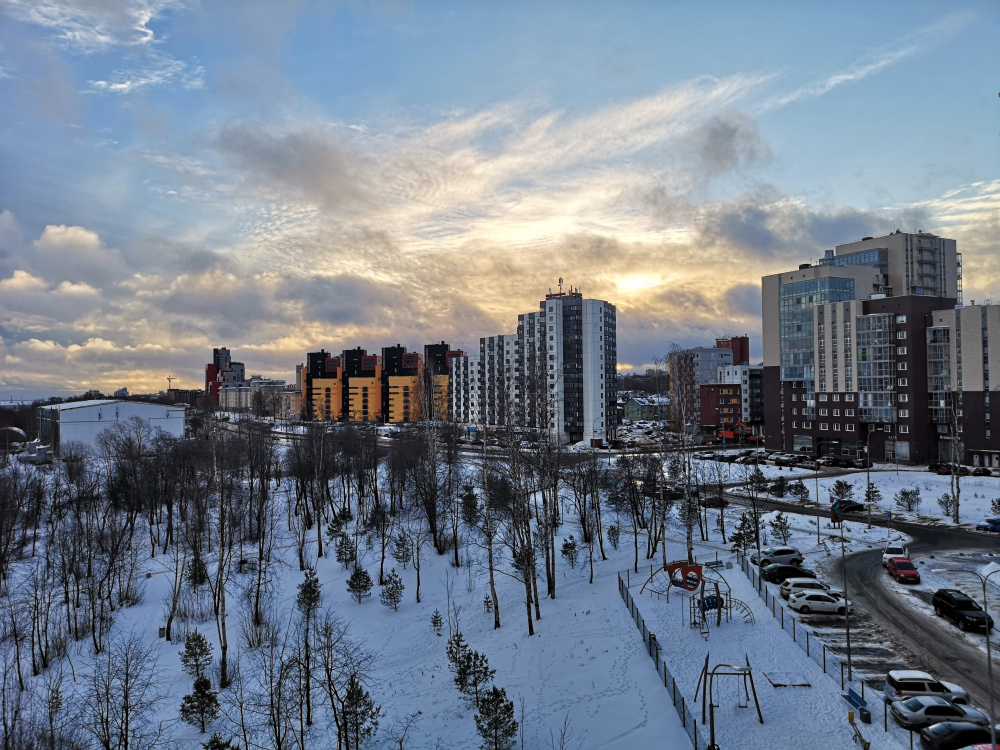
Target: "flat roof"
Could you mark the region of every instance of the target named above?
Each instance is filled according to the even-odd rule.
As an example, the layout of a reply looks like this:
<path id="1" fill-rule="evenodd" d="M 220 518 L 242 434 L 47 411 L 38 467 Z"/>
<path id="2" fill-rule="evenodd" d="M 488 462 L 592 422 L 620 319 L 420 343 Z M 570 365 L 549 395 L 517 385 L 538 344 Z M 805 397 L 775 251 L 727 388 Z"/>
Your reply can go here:
<path id="1" fill-rule="evenodd" d="M 61 411 L 78 408 L 83 408 L 113 404 L 118 403 L 126 403 L 126 402 L 110 399 L 112 400 L 88 400 L 65 403 L 46 405 L 42 407 Z"/>

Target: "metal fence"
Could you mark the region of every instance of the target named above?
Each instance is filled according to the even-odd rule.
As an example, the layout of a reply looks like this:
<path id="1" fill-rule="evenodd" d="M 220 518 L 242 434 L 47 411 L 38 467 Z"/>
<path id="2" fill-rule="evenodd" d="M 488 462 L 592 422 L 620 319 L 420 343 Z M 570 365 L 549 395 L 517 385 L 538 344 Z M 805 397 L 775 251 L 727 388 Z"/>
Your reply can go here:
<path id="1" fill-rule="evenodd" d="M 692 741 L 694 750 L 707 750 L 709 737 L 705 727 L 699 728 L 698 723 L 688 705 L 686 699 L 680 692 L 676 685 L 676 681 L 661 656 L 661 649 L 655 635 L 649 631 L 637 607 L 629 589 L 627 581 L 618 573 L 619 592 L 635 623 L 642 636 L 648 654 L 653 660 L 664 687 L 668 692 L 684 728 Z"/>

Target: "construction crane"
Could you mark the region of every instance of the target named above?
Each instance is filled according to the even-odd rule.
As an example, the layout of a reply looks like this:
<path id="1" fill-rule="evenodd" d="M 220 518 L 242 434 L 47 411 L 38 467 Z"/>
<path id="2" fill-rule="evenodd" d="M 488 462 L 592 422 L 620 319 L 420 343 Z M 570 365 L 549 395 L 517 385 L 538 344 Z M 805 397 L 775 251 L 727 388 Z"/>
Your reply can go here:
<path id="1" fill-rule="evenodd" d="M 167 376 L 168 384 L 168 391 L 171 389 L 172 385 L 172 380 L 174 379 L 178 379 L 174 376 Z"/>

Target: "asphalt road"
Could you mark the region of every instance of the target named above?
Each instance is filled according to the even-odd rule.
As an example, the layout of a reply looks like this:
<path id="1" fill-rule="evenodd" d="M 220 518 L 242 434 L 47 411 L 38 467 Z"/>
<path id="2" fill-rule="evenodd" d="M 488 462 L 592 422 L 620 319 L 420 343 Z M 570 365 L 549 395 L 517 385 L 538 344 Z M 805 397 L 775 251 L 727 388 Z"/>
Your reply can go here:
<path id="1" fill-rule="evenodd" d="M 989 709 L 987 666 L 984 651 L 966 641 L 960 630 L 949 621 L 916 611 L 904 598 L 907 594 L 898 592 L 881 565 L 881 548 L 848 555 L 844 563 L 836 556 L 827 567 L 832 580 L 841 581 L 846 564 L 848 597 L 889 635 L 894 650 L 902 657 L 910 656 L 914 661 L 906 666 L 926 671 L 941 679 L 961 685 L 967 690 L 973 703 L 985 711 Z M 1000 536 L 903 522 L 893 520 L 890 527 L 912 537 L 908 546 L 912 557 L 925 558 L 951 551 L 983 550 L 1000 555 Z M 995 627 L 991 634 L 994 681 L 994 697 L 1000 712 L 1000 632 Z M 758 499 L 758 508 L 815 516 L 815 506 L 776 502 Z M 990 614 L 1000 623 L 1000 601 L 994 594 L 990 601 Z M 867 521 L 866 513 L 848 515 L 847 520 L 857 522 Z M 872 517 L 873 526 L 885 527 L 885 519 Z M 821 508 L 821 516 L 830 518 L 829 510 Z M 740 504 L 749 505 L 749 501 L 739 498 Z"/>

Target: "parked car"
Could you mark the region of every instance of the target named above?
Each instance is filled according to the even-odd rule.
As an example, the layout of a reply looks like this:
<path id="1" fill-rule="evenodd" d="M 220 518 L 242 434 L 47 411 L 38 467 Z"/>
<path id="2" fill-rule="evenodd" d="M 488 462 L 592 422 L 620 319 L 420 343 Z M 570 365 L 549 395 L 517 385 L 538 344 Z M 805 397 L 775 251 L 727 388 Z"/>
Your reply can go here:
<path id="1" fill-rule="evenodd" d="M 936 679 L 926 672 L 914 670 L 892 670 L 887 673 L 883 691 L 885 702 L 902 700 L 921 695 L 929 695 L 941 697 L 953 703 L 968 704 L 969 700 L 967 692 L 958 685 Z"/>
<path id="2" fill-rule="evenodd" d="M 852 501 L 842 501 L 839 503 L 840 515 L 856 512 L 864 511 L 868 508 L 865 504 Z M 837 504 L 835 501 L 831 506 L 831 512 Z"/>
<path id="3" fill-rule="evenodd" d="M 953 473 L 951 464 L 940 464 L 937 470 L 937 475 L 950 475 Z M 963 465 L 958 467 L 958 474 L 961 476 L 969 476 L 971 472 L 969 468 Z"/>
<path id="4" fill-rule="evenodd" d="M 960 750 L 976 743 L 990 743 L 990 729 L 971 722 L 959 721 L 945 721 L 923 728 L 920 733 L 920 747 L 924 750 Z"/>
<path id="5" fill-rule="evenodd" d="M 765 581 L 773 583 L 781 583 L 789 578 L 804 577 L 815 578 L 816 574 L 812 571 L 792 565 L 782 564 L 772 564 L 764 567 L 761 571 L 761 576 Z"/>
<path id="6" fill-rule="evenodd" d="M 844 614 L 849 611 L 853 611 L 852 603 L 848 601 L 825 592 L 811 591 L 801 591 L 790 596 L 789 601 L 789 607 L 802 614 L 807 614 L 812 612 L 821 613 L 827 613 Z"/>
<path id="7" fill-rule="evenodd" d="M 980 466 L 974 468 L 971 473 L 971 476 L 977 477 L 984 476 L 991 476 L 989 467 Z"/>
<path id="8" fill-rule="evenodd" d="M 793 594 L 803 591 L 819 591 L 834 596 L 842 597 L 843 593 L 841 590 L 832 588 L 824 583 L 812 578 L 790 578 L 781 583 L 780 592 L 783 598 L 787 599 Z"/>
<path id="9" fill-rule="evenodd" d="M 921 578 L 919 570 L 916 567 L 910 560 L 904 557 L 893 557 L 888 561 L 887 568 L 887 572 L 896 579 L 897 582 L 920 583 Z"/>
<path id="10" fill-rule="evenodd" d="M 954 704 L 941 697 L 924 695 L 898 701 L 893 701 L 890 705 L 890 711 L 898 724 L 907 729 L 916 730 L 944 721 L 963 721 L 985 726 L 989 724 L 989 717 L 980 710 L 969 705 Z"/>
<path id="11" fill-rule="evenodd" d="M 977 530 L 985 531 L 995 533 L 1000 533 L 1000 516 L 989 517 L 980 522 L 976 526 Z"/>
<path id="12" fill-rule="evenodd" d="M 723 508 L 729 506 L 729 501 L 722 497 L 717 495 L 715 496 L 710 496 L 699 499 L 699 503 L 702 507 L 709 508 Z"/>
<path id="13" fill-rule="evenodd" d="M 924 750 L 957 750 L 979 742 L 985 742 L 988 746 L 990 739 L 990 729 L 968 721 L 942 721 L 937 724 L 933 724 L 920 730 L 920 747 Z"/>
<path id="14" fill-rule="evenodd" d="M 984 611 L 977 602 L 960 590 L 954 589 L 939 589 L 933 594 L 932 601 L 935 615 L 945 617 L 955 622 L 961 630 L 979 629 L 984 630 L 992 629 L 994 624 L 993 618 Z"/>
<path id="15" fill-rule="evenodd" d="M 896 557 L 909 558 L 909 551 L 905 544 L 892 543 L 894 544 L 887 544 L 882 556 L 882 565 L 886 566 L 891 558 Z"/>
<path id="16" fill-rule="evenodd" d="M 829 457 L 822 457 L 817 459 L 815 463 L 820 467 L 832 467 L 837 465 L 837 460 Z"/>
<path id="17" fill-rule="evenodd" d="M 779 563 L 793 565 L 799 565 L 804 561 L 804 556 L 797 548 L 785 546 L 779 547 L 769 547 L 761 551 L 759 561 L 756 553 L 751 555 L 751 561 L 754 565 L 759 563 L 762 567 L 775 563 Z"/>

